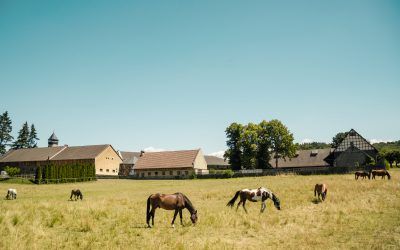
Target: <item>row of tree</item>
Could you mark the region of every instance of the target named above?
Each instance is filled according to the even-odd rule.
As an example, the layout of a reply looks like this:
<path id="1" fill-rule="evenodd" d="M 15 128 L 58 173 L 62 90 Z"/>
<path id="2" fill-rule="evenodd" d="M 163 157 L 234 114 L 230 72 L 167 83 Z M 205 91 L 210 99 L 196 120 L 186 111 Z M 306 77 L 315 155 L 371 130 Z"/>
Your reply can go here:
<path id="1" fill-rule="evenodd" d="M 278 158 L 290 158 L 295 155 L 296 147 L 293 143 L 294 139 L 293 135 L 281 121 L 277 120 L 266 121 L 264 120 L 258 124 L 252 123 L 244 125 L 237 123 L 233 123 L 228 127 L 226 128 L 227 144 L 228 148 L 223 156 L 230 161 L 229 162 L 233 170 L 246 169 L 263 169 L 272 167 L 269 163 L 273 156 L 275 159 L 275 167 L 278 167 Z"/>
<path id="2" fill-rule="evenodd" d="M 395 162 L 396 167 L 399 167 L 400 159 L 400 150 L 393 150 L 385 151 L 387 150 L 383 150 L 379 152 L 379 157 L 380 157 L 386 160 L 390 165 L 391 168 Z"/>
<path id="3" fill-rule="evenodd" d="M 65 182 L 86 181 L 95 179 L 96 173 L 94 164 L 85 163 L 67 164 L 57 165 L 53 163 L 50 163 L 43 166 L 38 166 L 36 170 L 35 179 L 36 183 L 44 183 Z"/>
<path id="4" fill-rule="evenodd" d="M 29 125 L 26 121 L 22 126 L 22 127 L 18 133 L 18 136 L 16 140 L 12 140 L 15 138 L 11 135 L 12 131 L 12 122 L 7 111 L 0 115 L 0 155 L 4 154 L 7 150 L 7 147 L 10 147 L 14 149 L 27 148 L 33 148 L 37 147 L 37 142 L 39 139 L 37 136 L 37 132 L 34 124 Z"/>

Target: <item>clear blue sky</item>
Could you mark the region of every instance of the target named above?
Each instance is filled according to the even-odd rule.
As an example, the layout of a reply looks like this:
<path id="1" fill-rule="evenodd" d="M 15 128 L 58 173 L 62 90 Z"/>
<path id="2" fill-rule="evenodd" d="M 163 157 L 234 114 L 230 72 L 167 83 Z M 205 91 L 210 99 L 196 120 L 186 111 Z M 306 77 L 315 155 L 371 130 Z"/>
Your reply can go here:
<path id="1" fill-rule="evenodd" d="M 0 113 L 8 110 L 13 120 L 14 136 L 24 121 L 35 124 L 39 132 L 40 146 L 46 146 L 48 138 L 54 129 L 63 144 L 76 145 L 109 143 L 122 150 L 138 150 L 148 147 L 171 149 L 201 148 L 207 153 L 225 149 L 225 128 L 232 122 L 258 122 L 262 120 L 278 119 L 285 123 L 299 142 L 306 138 L 328 142 L 338 132 L 353 128 L 369 139 L 400 139 L 399 95 L 400 91 L 400 1 L 347 1 L 98 1 L 0 1 Z"/>

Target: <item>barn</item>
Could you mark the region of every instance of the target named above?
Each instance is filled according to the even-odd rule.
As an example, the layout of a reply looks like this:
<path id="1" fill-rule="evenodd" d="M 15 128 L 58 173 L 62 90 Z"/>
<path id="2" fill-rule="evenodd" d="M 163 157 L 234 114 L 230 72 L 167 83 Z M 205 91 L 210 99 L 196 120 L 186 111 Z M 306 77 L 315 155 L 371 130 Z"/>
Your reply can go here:
<path id="1" fill-rule="evenodd" d="M 336 148 L 331 148 L 308 150 L 301 150 L 297 151 L 295 157 L 287 159 L 278 158 L 278 168 L 284 169 L 287 168 L 298 168 L 296 169 L 304 168 L 329 167 L 352 167 L 365 166 L 372 160 L 377 161 L 378 150 L 357 132 L 352 128 L 346 135 Z M 275 160 L 275 158 L 270 160 L 270 166 L 276 167 Z"/>
<path id="2" fill-rule="evenodd" d="M 207 168 L 210 170 L 223 170 L 230 169 L 231 167 L 229 163 L 225 160 L 219 157 L 209 155 L 205 155 L 207 156 L 204 156 L 207 163 Z"/>
<path id="3" fill-rule="evenodd" d="M 143 152 L 136 163 L 134 167 L 135 175 L 139 177 L 145 178 L 182 177 L 187 177 L 193 174 L 208 174 L 207 163 L 200 148 L 195 150 L 168 151 L 158 152 Z"/>
<path id="4" fill-rule="evenodd" d="M 7 166 L 18 167 L 21 169 L 21 174 L 35 174 L 37 166 L 43 166 L 49 163 L 57 165 L 80 164 L 91 164 L 95 166 L 96 171 L 96 175 L 118 175 L 119 167 L 122 162 L 121 158 L 111 145 L 107 144 L 101 145 L 73 146 L 63 145 L 65 146 L 58 146 L 58 140 L 54 133 L 48 140 L 48 147 L 36 148 L 29 148 L 10 150 L 0 158 L 0 170 Z"/>

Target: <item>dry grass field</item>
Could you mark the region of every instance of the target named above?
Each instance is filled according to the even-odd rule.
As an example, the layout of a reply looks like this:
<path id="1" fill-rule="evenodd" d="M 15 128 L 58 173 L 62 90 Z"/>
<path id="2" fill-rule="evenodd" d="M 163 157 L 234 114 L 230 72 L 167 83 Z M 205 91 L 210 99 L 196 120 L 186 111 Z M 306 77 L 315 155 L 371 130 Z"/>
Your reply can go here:
<path id="1" fill-rule="evenodd" d="M 5 195 L 7 189 L 11 187 L 18 189 L 18 200 L 0 200 L 0 249 L 70 249 L 74 248 L 95 249 L 272 249 L 333 249 L 361 248 L 366 249 L 400 249 L 400 171 L 392 170 L 392 180 L 354 180 L 354 175 L 339 175 L 297 176 L 293 175 L 215 180 L 140 181 L 136 180 L 101 180 L 89 183 L 50 185 L 36 185 L 0 183 L 0 195 Z M 180 226 L 178 218 L 175 229 L 170 227 L 173 211 L 157 210 L 155 220 L 155 228 L 147 229 L 145 223 L 146 198 L 153 192 L 172 193 L 178 191 L 185 193 L 192 201 L 199 213 L 199 220 L 196 226 L 191 225 L 188 210 L 184 211 L 184 227 Z M 282 211 L 276 210 L 269 199 L 265 213 L 259 214 L 260 203 L 247 203 L 248 215 L 241 209 L 237 212 L 233 209 L 229 209 L 226 204 L 236 191 L 243 188 L 256 188 L 260 186 L 268 187 L 277 194 L 281 201 Z M 326 202 L 316 204 L 313 195 L 313 185 L 318 182 L 326 182 L 329 188 Z M 80 188 L 84 194 L 84 200 L 76 202 L 68 201 L 71 188 Z"/>

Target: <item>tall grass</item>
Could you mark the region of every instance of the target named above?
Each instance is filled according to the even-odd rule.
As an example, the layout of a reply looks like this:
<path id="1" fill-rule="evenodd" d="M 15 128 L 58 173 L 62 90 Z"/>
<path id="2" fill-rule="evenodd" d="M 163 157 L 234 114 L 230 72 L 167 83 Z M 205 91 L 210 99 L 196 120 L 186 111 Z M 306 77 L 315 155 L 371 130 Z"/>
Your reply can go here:
<path id="1" fill-rule="evenodd" d="M 0 249 L 52 249 L 56 248 L 119 249 L 167 248 L 180 249 L 236 249 L 287 248 L 291 249 L 326 248 L 346 249 L 351 248 L 400 248 L 400 198 L 399 187 L 400 171 L 392 170 L 392 180 L 354 180 L 354 175 L 334 175 L 304 176 L 288 175 L 233 179 L 203 180 L 102 180 L 96 182 L 53 185 L 32 185 L 0 183 L 0 191 L 5 195 L 7 189 L 14 186 L 18 191 L 18 200 L 0 200 Z M 188 212 L 184 210 L 184 228 L 177 223 L 174 230 L 169 226 L 174 212 L 158 209 L 155 218 L 155 228 L 147 229 L 145 223 L 146 198 L 152 193 L 171 193 L 179 191 L 185 193 L 191 200 L 198 210 L 199 220 L 196 226 L 191 225 Z M 260 203 L 247 203 L 249 214 L 245 213 L 241 207 L 238 211 L 228 208 L 226 204 L 236 191 L 243 188 L 256 188 L 261 186 L 269 187 L 280 198 L 282 210 L 278 211 L 273 206 L 271 201 L 267 201 L 267 208 L 263 215 L 259 213 Z M 313 195 L 313 188 L 316 182 L 325 182 L 328 186 L 328 193 L 326 202 L 317 202 Z M 84 194 L 84 201 L 68 201 L 70 192 L 74 188 L 80 188 Z"/>

